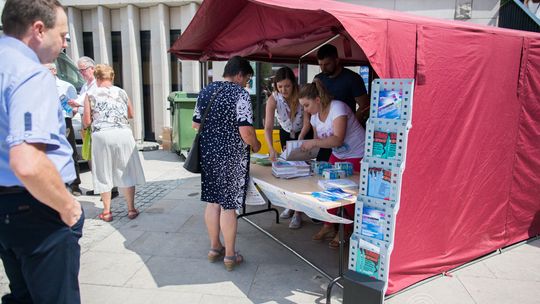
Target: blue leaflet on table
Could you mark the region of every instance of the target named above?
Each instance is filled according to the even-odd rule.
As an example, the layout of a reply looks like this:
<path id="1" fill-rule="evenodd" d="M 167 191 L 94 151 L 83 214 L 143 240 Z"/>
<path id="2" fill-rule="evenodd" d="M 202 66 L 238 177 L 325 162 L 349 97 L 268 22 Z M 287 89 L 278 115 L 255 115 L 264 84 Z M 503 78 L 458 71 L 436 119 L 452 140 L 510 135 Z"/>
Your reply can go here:
<path id="1" fill-rule="evenodd" d="M 314 192 L 310 193 L 316 198 L 321 201 L 336 201 L 344 199 L 351 198 L 353 195 L 342 190 L 343 189 L 337 188 L 331 188 L 324 191 L 318 192 Z"/>
<path id="2" fill-rule="evenodd" d="M 377 112 L 378 118 L 393 119 L 400 119 L 401 106 L 403 98 L 403 94 L 402 90 L 385 90 L 385 91 L 379 91 L 378 113 Z"/>
<path id="3" fill-rule="evenodd" d="M 362 212 L 362 225 L 361 234 L 365 236 L 381 240 L 385 239 L 384 238 L 384 230 L 385 214 L 382 210 L 372 207 L 368 206 L 364 206 Z"/>

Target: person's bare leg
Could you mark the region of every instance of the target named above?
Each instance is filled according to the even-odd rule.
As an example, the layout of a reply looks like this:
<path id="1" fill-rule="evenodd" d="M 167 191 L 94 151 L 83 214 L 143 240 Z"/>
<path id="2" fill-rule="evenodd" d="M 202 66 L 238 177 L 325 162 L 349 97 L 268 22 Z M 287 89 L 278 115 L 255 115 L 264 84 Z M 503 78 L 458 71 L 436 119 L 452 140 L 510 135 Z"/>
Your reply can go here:
<path id="1" fill-rule="evenodd" d="M 235 210 L 229 210 L 221 209 L 220 224 L 221 230 L 223 234 L 224 238 L 225 245 L 226 251 L 226 256 L 235 256 L 235 243 L 237 231 L 237 221 L 236 214 Z"/>
<path id="2" fill-rule="evenodd" d="M 135 186 L 131 186 L 133 187 L 129 187 L 121 188 L 123 192 L 128 206 L 128 210 L 135 210 L 134 200 L 135 194 Z"/>
<path id="3" fill-rule="evenodd" d="M 104 192 L 100 194 L 103 205 L 103 213 L 110 213 L 111 201 L 111 193 L 109 190 L 108 192 Z"/>
<path id="4" fill-rule="evenodd" d="M 213 203 L 207 203 L 205 211 L 205 221 L 207 228 L 208 234 L 210 241 L 210 248 L 219 250 L 224 246 L 221 244 L 220 235 L 220 218 L 221 208 L 219 204 Z"/>

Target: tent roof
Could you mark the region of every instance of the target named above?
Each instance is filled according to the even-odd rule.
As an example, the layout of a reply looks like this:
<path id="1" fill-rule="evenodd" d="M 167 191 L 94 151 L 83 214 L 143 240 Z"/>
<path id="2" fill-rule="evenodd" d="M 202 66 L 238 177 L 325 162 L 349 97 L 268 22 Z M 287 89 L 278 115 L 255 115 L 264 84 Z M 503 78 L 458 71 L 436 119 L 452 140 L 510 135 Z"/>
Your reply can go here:
<path id="1" fill-rule="evenodd" d="M 338 47 L 341 60 L 346 64 L 356 64 L 366 62 L 384 62 L 386 43 L 389 24 L 400 27 L 408 28 L 422 26 L 436 26 L 444 28 L 462 28 L 468 31 L 498 32 L 510 35 L 527 35 L 527 33 L 460 22 L 439 20 L 380 9 L 327 0 L 230 0 L 226 1 L 216 0 L 205 0 L 187 29 L 169 50 L 181 59 L 205 61 L 210 60 L 226 60 L 236 54 L 256 61 L 297 63 L 301 57 L 339 34 L 331 43 Z M 302 62 L 316 63 L 315 51 L 302 58 Z"/>

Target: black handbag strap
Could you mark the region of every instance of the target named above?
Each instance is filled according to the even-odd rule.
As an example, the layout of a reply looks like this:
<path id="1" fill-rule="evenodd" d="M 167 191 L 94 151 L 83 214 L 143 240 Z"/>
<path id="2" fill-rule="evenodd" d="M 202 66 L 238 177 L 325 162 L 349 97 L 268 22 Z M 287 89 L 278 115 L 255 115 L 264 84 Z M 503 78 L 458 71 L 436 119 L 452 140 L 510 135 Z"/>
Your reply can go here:
<path id="1" fill-rule="evenodd" d="M 222 89 L 225 86 L 223 85 L 216 90 L 212 96 L 210 101 L 206 108 L 202 117 L 201 118 L 201 122 L 198 131 L 198 133 L 201 133 L 203 128 L 205 119 L 208 113 L 211 106 L 215 100 L 218 94 Z"/>

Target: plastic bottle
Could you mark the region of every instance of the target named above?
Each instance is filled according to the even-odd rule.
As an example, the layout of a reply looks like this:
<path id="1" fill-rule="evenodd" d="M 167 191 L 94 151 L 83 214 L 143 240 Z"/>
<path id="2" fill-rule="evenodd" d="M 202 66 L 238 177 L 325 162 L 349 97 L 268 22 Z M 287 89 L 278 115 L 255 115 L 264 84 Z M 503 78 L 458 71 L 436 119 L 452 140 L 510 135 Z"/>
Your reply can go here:
<path id="1" fill-rule="evenodd" d="M 60 97 L 60 101 L 63 109 L 67 114 L 67 115 L 71 116 L 73 111 L 73 110 L 69 104 L 68 105 L 69 98 L 64 94 L 63 93 Z"/>

